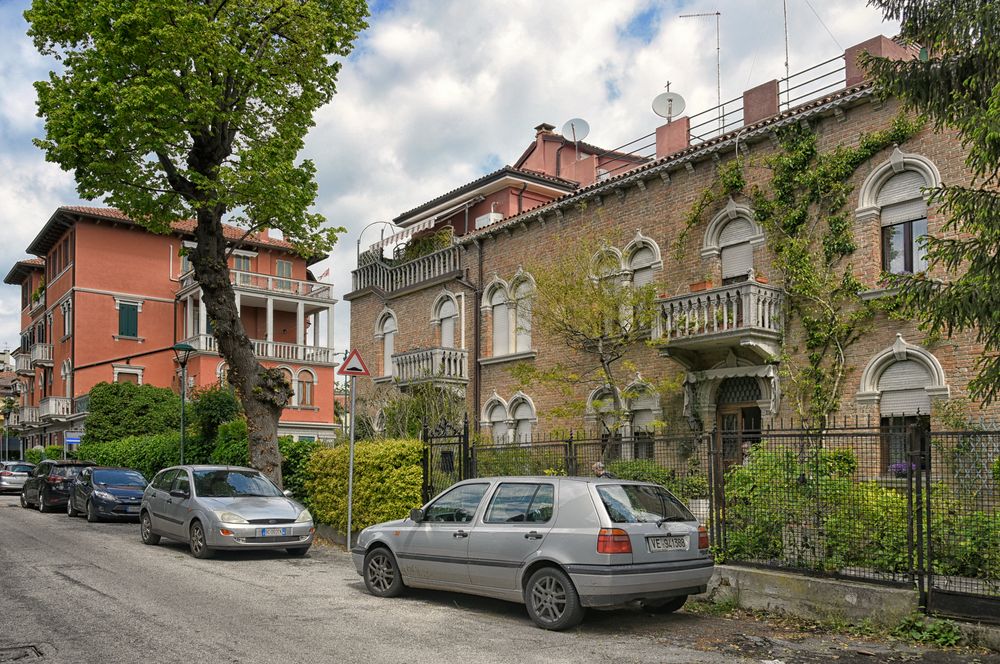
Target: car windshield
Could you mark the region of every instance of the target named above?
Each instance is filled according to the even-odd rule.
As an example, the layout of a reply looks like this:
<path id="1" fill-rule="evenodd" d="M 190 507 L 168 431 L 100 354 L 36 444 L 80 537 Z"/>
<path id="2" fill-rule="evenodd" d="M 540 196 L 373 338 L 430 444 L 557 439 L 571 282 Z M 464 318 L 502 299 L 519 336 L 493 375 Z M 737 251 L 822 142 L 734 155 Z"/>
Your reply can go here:
<path id="1" fill-rule="evenodd" d="M 648 485 L 608 484 L 598 486 L 597 490 L 612 522 L 617 523 L 637 523 L 669 521 L 694 521 L 694 517 L 682 503 L 662 487 Z"/>
<path id="2" fill-rule="evenodd" d="M 84 466 L 73 465 L 68 466 L 53 466 L 49 474 L 53 476 L 72 478 L 77 476 L 82 470 Z"/>
<path id="3" fill-rule="evenodd" d="M 283 495 L 281 491 L 265 477 L 256 471 L 246 470 L 194 470 L 195 491 L 199 497 L 278 497 Z"/>
<path id="4" fill-rule="evenodd" d="M 115 486 L 123 486 L 144 488 L 147 483 L 142 475 L 136 471 L 124 470 L 99 470 L 93 472 L 93 479 L 94 483 Z"/>

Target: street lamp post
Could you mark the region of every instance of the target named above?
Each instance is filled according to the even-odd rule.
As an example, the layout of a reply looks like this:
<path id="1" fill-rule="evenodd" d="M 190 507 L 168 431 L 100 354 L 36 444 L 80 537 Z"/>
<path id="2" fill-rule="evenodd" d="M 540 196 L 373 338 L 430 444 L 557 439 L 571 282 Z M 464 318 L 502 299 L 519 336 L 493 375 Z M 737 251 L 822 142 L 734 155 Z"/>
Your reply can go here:
<path id="1" fill-rule="evenodd" d="M 180 432 L 180 463 L 184 465 L 185 429 L 185 411 L 187 380 L 186 368 L 190 355 L 195 351 L 194 347 L 186 343 L 176 343 L 172 347 L 175 357 L 181 369 L 181 391 L 180 389 L 181 403 Z"/>

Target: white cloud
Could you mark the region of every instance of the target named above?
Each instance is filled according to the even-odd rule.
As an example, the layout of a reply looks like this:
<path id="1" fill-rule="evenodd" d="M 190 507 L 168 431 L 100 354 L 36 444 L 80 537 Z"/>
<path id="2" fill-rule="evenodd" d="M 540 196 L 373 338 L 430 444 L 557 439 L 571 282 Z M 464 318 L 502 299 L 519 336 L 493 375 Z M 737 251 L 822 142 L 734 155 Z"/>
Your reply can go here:
<path id="1" fill-rule="evenodd" d="M 512 163 L 533 138 L 533 126 L 546 121 L 558 126 L 575 115 L 587 119 L 593 130 L 587 141 L 610 148 L 651 132 L 660 122 L 648 106 L 667 81 L 688 100 L 689 114 L 716 105 L 714 19 L 677 19 L 678 14 L 721 11 L 723 99 L 738 97 L 745 88 L 785 75 L 781 0 L 662 2 L 655 0 L 477 0 L 412 0 L 381 7 L 343 68 L 335 101 L 319 112 L 304 155 L 316 161 L 320 190 L 317 207 L 333 225 L 349 229 L 330 258 L 316 267 L 319 274 L 329 265 L 337 293 L 349 292 L 358 231 L 370 221 L 391 218 L 492 169 L 495 162 Z M 45 75 L 48 64 L 33 53 L 19 16 L 25 4 L 3 3 L 0 16 L 8 46 L 0 56 L 0 136 L 6 182 L 0 180 L 6 215 L 0 269 L 6 270 L 57 206 L 77 201 L 70 178 L 43 163 L 42 153 L 30 147 L 30 138 L 42 130 L 33 113 L 30 81 Z M 803 0 L 789 0 L 789 47 L 793 73 L 838 54 L 840 50 Z M 843 47 L 879 34 L 894 35 L 897 26 L 881 25 L 879 14 L 859 0 L 833 0 L 813 4 Z M 0 342 L 17 338 L 17 289 L 0 288 Z M 631 19 L 644 11 L 658 12 L 660 18 L 652 35 L 627 34 Z M 349 304 L 337 305 L 336 342 L 341 349 L 349 343 Z M 373 228 L 365 234 L 363 245 L 378 239 L 379 231 Z"/>

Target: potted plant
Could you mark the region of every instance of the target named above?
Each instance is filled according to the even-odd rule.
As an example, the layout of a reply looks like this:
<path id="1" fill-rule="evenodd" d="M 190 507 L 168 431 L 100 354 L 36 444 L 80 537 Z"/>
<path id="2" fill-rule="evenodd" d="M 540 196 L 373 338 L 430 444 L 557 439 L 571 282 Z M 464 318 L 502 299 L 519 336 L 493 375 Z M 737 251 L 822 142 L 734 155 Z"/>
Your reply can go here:
<path id="1" fill-rule="evenodd" d="M 765 284 L 765 285 L 769 283 L 769 281 L 767 277 L 763 275 L 756 275 L 756 281 L 761 284 Z"/>
<path id="2" fill-rule="evenodd" d="M 698 292 L 706 290 L 712 288 L 713 284 L 711 275 L 705 275 L 701 281 L 693 283 L 689 285 L 691 292 Z"/>

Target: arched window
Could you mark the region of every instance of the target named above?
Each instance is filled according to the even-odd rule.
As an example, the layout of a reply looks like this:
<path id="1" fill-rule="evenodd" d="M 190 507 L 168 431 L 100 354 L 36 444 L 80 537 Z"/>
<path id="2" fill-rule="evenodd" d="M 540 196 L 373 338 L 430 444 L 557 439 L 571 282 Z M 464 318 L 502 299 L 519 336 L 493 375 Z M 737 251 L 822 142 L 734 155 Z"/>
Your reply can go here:
<path id="1" fill-rule="evenodd" d="M 502 403 L 496 402 L 488 409 L 488 422 L 491 429 L 491 434 L 495 443 L 505 443 L 509 442 L 509 431 L 507 421 L 507 412 L 506 408 Z"/>
<path id="2" fill-rule="evenodd" d="M 605 438 L 622 433 L 621 413 L 616 413 L 614 405 L 614 395 L 610 387 L 604 387 L 594 390 L 589 396 L 586 409 L 586 420 L 596 431 L 601 438 Z"/>
<path id="3" fill-rule="evenodd" d="M 64 383 L 65 393 L 65 397 L 69 398 L 73 398 L 73 377 L 72 362 L 69 360 L 65 360 L 62 364 L 61 374 Z"/>
<path id="4" fill-rule="evenodd" d="M 662 268 L 662 261 L 658 245 L 650 238 L 637 231 L 635 236 L 623 251 L 627 268 L 631 275 L 631 281 L 634 287 L 640 288 L 653 282 L 655 271 Z"/>
<path id="5" fill-rule="evenodd" d="M 621 252 L 612 247 L 606 247 L 595 254 L 592 260 L 591 271 L 592 277 L 600 279 L 610 277 L 621 274 L 623 270 L 622 265 L 622 257 Z"/>
<path id="6" fill-rule="evenodd" d="M 454 348 L 456 345 L 456 332 L 458 316 L 458 312 L 454 300 L 450 297 L 444 297 L 440 302 L 436 315 L 440 325 L 440 346 L 446 348 Z"/>
<path id="7" fill-rule="evenodd" d="M 398 330 L 396 320 L 394 315 L 390 313 L 385 313 L 382 318 L 378 335 L 381 339 L 382 349 L 382 359 L 381 376 L 390 376 L 394 375 L 394 369 L 392 359 L 395 349 L 395 337 Z"/>
<path id="8" fill-rule="evenodd" d="M 753 267 L 753 248 L 750 241 L 753 235 L 753 227 L 749 219 L 737 218 L 724 226 L 720 234 L 719 241 L 721 252 L 722 278 L 724 284 L 745 281 Z"/>
<path id="9" fill-rule="evenodd" d="M 315 376 L 310 370 L 301 370 L 298 374 L 297 389 L 299 406 L 314 406 L 314 394 Z"/>
<path id="10" fill-rule="evenodd" d="M 514 290 L 515 320 L 516 327 L 515 336 L 515 352 L 519 353 L 531 351 L 531 300 L 534 288 L 531 281 L 524 279 L 518 282 Z"/>
<path id="11" fill-rule="evenodd" d="M 509 312 L 507 296 L 505 289 L 496 288 L 493 292 L 490 301 L 493 333 L 492 338 L 492 356 L 508 355 L 510 351 L 510 337 Z"/>
<path id="12" fill-rule="evenodd" d="M 217 369 L 217 374 L 218 384 L 222 387 L 229 387 L 228 378 L 228 373 L 229 371 L 228 366 L 224 360 L 218 364 Z"/>
<path id="13" fill-rule="evenodd" d="M 513 439 L 516 444 L 527 445 L 531 443 L 532 429 L 534 424 L 537 420 L 534 407 L 530 399 L 523 395 L 517 395 L 512 400 L 510 408 L 511 418 L 513 421 Z"/>
<path id="14" fill-rule="evenodd" d="M 856 213 L 861 222 L 878 216 L 881 231 L 882 253 L 882 267 L 884 271 L 897 274 L 922 272 L 927 269 L 926 253 L 924 242 L 928 232 L 927 219 L 927 196 L 924 191 L 941 186 L 940 175 L 935 165 L 923 156 L 902 152 L 897 146 L 888 159 L 873 170 L 863 182 L 859 196 L 859 206 Z"/>

